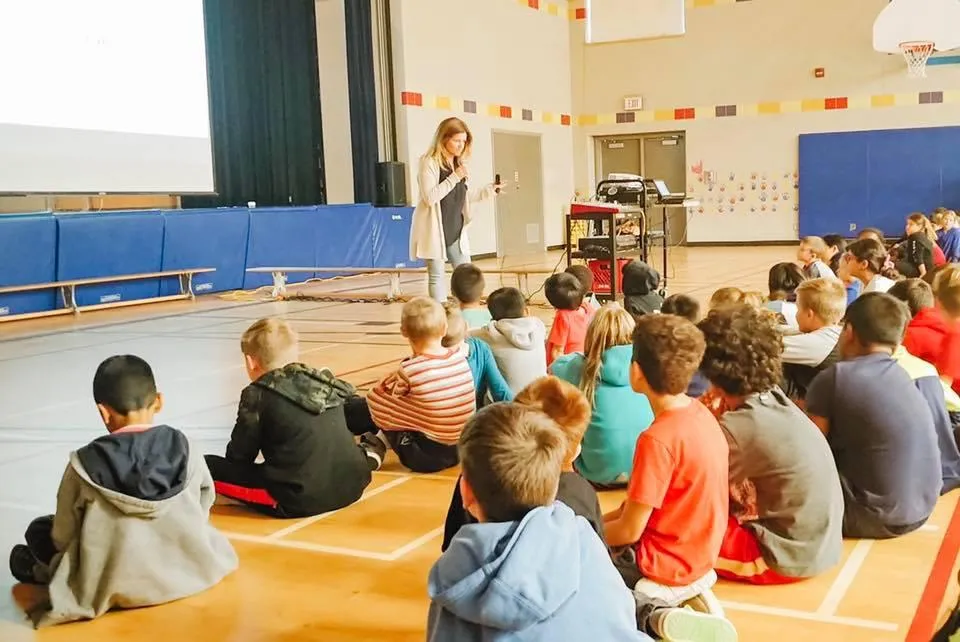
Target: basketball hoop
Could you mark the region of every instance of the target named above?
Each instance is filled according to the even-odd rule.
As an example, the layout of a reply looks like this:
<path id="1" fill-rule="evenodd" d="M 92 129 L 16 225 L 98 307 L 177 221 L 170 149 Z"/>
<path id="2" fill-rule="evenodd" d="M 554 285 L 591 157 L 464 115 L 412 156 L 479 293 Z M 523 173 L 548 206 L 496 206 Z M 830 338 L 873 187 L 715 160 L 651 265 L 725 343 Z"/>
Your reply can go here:
<path id="1" fill-rule="evenodd" d="M 900 43 L 900 49 L 907 63 L 909 76 L 915 78 L 926 77 L 926 64 L 934 49 L 934 43 L 930 41 L 913 41 Z"/>

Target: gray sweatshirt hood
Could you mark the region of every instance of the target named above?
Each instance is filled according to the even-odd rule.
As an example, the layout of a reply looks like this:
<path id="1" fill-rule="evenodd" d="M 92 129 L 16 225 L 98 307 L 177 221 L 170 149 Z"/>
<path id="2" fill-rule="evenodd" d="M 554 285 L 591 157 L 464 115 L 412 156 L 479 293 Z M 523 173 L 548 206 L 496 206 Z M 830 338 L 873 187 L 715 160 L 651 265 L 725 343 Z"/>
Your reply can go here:
<path id="1" fill-rule="evenodd" d="M 542 346 L 545 340 L 544 323 L 536 317 L 523 317 L 512 319 L 503 319 L 491 322 L 488 327 L 491 337 L 502 339 L 517 348 L 524 350 L 534 350 L 538 344 Z"/>

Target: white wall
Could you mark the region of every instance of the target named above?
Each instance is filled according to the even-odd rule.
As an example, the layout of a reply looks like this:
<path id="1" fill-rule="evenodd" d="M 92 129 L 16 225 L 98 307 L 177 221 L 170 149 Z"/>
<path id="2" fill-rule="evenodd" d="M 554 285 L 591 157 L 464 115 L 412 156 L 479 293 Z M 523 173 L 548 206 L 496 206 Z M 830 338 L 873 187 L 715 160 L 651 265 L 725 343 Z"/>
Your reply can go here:
<path id="1" fill-rule="evenodd" d="M 571 23 L 574 104 L 579 117 L 576 176 L 578 188 L 590 191 L 595 182 L 592 136 L 673 130 L 687 131 L 688 189 L 707 201 L 702 212 L 694 211 L 688 225 L 689 241 L 795 240 L 797 233 L 795 175 L 799 133 L 912 127 L 957 124 L 960 111 L 960 66 L 931 67 L 927 79 L 908 79 L 902 57 L 876 53 L 872 47 L 872 23 L 888 0 L 841 2 L 834 0 L 756 0 L 695 8 L 688 3 L 686 36 L 670 39 L 583 46 L 583 21 Z M 646 108 L 631 125 L 614 123 L 625 95 L 642 94 Z M 691 168 L 699 162 L 719 175 L 716 188 L 709 192 Z M 767 189 L 767 200 L 760 201 L 761 189 L 751 190 L 751 176 L 777 184 L 778 201 L 772 201 L 773 189 Z M 944 105 L 918 105 L 918 92 L 944 91 Z M 846 97 L 849 109 L 823 111 L 825 97 Z M 738 117 L 715 118 L 715 106 L 738 105 Z M 695 107 L 695 120 L 673 120 L 673 109 Z M 814 78 L 814 67 L 825 67 L 826 78 Z M 739 185 L 745 184 L 743 203 L 739 201 Z M 731 192 L 737 201 L 730 213 Z M 895 106 L 880 107 L 890 100 Z"/>
<path id="2" fill-rule="evenodd" d="M 494 130 L 539 133 L 542 141 L 545 221 L 545 236 L 548 246 L 563 243 L 563 212 L 573 196 L 573 127 L 561 125 L 561 114 L 571 114 L 569 27 L 566 3 L 553 4 L 557 15 L 511 0 L 392 0 L 392 16 L 399 159 L 408 165 L 408 193 L 413 203 L 418 196 L 415 176 L 419 157 L 427 150 L 438 122 L 452 114 L 464 118 L 476 139 L 470 166 L 475 182 L 488 182 L 493 180 L 492 134 Z M 493 206 L 484 203 L 469 231 L 473 253 L 495 252 L 497 246 Z M 490 106 L 506 105 L 512 107 L 512 119 L 488 114 Z M 423 106 L 402 105 L 402 92 L 421 94 Z M 463 99 L 477 101 L 478 113 L 465 113 Z M 533 121 L 522 121 L 522 109 L 533 110 Z"/>
<path id="3" fill-rule="evenodd" d="M 325 172 L 328 204 L 354 203 L 354 190 L 346 47 L 344 0 L 315 0 L 318 49 Z"/>

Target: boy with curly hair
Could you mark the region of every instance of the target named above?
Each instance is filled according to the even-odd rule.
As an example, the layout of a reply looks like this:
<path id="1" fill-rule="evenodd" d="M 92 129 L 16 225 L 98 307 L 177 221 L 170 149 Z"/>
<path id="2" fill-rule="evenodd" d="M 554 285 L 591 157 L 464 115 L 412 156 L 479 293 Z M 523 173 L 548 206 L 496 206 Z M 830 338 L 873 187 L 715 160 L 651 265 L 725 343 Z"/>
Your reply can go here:
<path id="1" fill-rule="evenodd" d="M 656 314 L 640 316 L 636 326 L 630 377 L 633 390 L 648 397 L 655 420 L 637 439 L 633 467 L 625 500 L 619 509 L 604 516 L 607 541 L 612 548 L 624 547 L 616 556 L 615 562 L 626 584 L 633 589 L 642 578 L 662 585 L 696 591 L 702 581 L 706 587 L 715 578 L 714 569 L 727 525 L 729 505 L 728 488 L 728 446 L 715 418 L 705 406 L 684 393 L 701 362 L 705 348 L 703 334 L 689 320 L 673 315 Z"/>
<path id="2" fill-rule="evenodd" d="M 705 337 L 706 347 L 701 369 L 721 397 L 726 411 L 718 418 L 729 447 L 729 476 L 732 486 L 750 480 L 756 490 L 756 518 L 743 523 L 731 514 L 716 568 L 722 578 L 762 585 L 790 583 L 820 574 L 839 562 L 842 550 L 843 499 L 836 467 L 830 449 L 815 425 L 780 389 L 782 341 L 775 319 L 751 306 L 738 304 L 711 311 L 699 326 Z"/>

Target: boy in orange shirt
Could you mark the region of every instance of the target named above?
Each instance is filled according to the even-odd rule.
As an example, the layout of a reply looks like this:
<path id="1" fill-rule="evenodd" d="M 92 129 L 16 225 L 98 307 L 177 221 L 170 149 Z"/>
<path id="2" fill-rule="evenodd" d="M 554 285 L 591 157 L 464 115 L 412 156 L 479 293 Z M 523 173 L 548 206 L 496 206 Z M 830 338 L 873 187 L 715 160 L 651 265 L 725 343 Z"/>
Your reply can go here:
<path id="1" fill-rule="evenodd" d="M 687 396 L 685 392 L 704 355 L 705 341 L 702 332 L 687 319 L 672 315 L 645 315 L 638 319 L 634 339 L 634 354 L 631 366 L 631 384 L 634 390 L 648 397 L 655 416 L 653 423 L 637 440 L 633 467 L 626 499 L 619 509 L 605 516 L 605 531 L 610 548 L 628 547 L 614 560 L 625 582 L 632 589 L 643 578 L 668 587 L 687 587 L 710 575 L 718 559 L 728 520 L 728 446 L 717 420 L 703 404 Z"/>
<path id="2" fill-rule="evenodd" d="M 581 282 L 572 274 L 564 272 L 551 275 L 544 283 L 545 296 L 550 304 L 557 310 L 550 333 L 547 339 L 547 363 L 548 367 L 557 357 L 570 353 L 583 351 L 587 327 L 592 319 L 594 311 L 584 300 L 584 291 Z"/>

